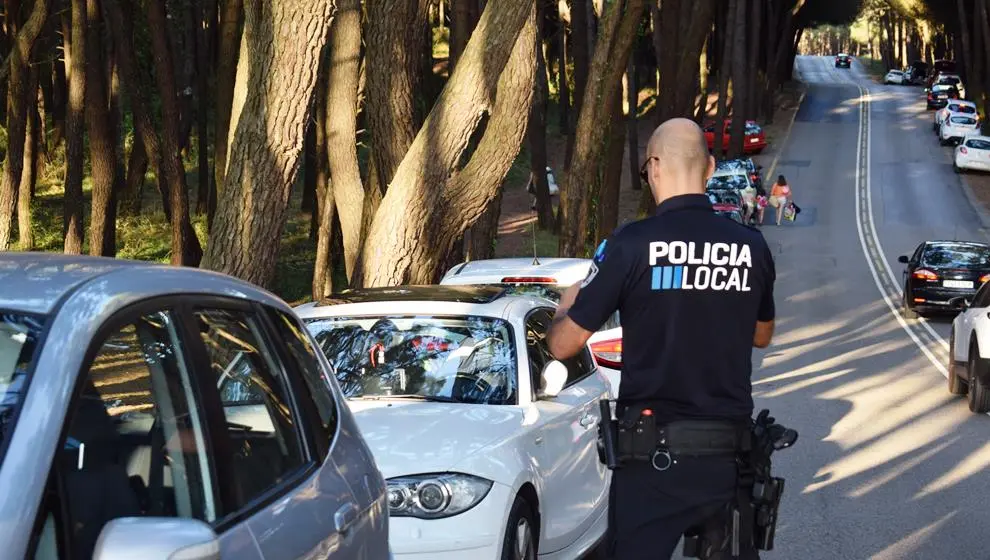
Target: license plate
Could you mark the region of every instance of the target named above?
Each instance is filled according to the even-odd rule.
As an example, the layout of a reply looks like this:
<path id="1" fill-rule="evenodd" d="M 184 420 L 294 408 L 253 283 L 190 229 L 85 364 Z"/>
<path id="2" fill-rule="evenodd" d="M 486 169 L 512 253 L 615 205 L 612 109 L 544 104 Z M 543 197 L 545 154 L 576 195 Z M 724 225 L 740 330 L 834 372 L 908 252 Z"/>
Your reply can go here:
<path id="1" fill-rule="evenodd" d="M 971 289 L 974 287 L 974 283 L 972 281 L 946 280 L 943 283 L 943 287 L 950 288 L 960 288 Z"/>
<path id="2" fill-rule="evenodd" d="M 947 96 L 943 96 L 941 95 L 937 97 L 939 98 L 937 99 L 942 100 L 946 100 L 947 98 Z"/>
<path id="3" fill-rule="evenodd" d="M 753 138 L 749 140 L 751 141 L 749 142 L 754 143 L 758 143 L 759 139 L 757 138 Z"/>

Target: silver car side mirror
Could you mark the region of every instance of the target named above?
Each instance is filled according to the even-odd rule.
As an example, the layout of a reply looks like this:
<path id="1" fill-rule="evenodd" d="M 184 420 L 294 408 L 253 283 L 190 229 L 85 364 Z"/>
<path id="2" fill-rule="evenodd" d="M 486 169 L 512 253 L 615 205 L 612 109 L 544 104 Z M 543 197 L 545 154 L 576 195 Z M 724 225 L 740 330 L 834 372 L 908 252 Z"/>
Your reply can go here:
<path id="1" fill-rule="evenodd" d="M 559 361 L 554 360 L 546 364 L 541 375 L 544 389 L 540 393 L 541 396 L 554 398 L 562 391 L 568 376 L 568 372 L 566 366 Z"/>
<path id="2" fill-rule="evenodd" d="M 119 560 L 139 558 L 149 560 L 165 560 L 179 558 L 186 560 L 220 560 L 220 544 L 217 536 L 209 525 L 199 520 L 185 518 L 143 517 L 116 518 L 104 526 L 94 547 L 93 560 Z"/>

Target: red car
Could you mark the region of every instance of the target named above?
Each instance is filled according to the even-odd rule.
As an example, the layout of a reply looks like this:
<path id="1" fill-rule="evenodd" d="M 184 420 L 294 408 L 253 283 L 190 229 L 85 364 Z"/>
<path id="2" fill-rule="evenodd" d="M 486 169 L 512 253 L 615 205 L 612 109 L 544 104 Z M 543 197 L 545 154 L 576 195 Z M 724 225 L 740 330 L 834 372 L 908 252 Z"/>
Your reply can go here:
<path id="1" fill-rule="evenodd" d="M 750 120 L 746 122 L 744 146 L 744 154 L 761 153 L 767 146 L 767 144 L 764 131 L 755 121 Z M 705 125 L 704 130 L 706 140 L 709 151 L 713 151 L 715 142 L 715 132 L 716 123 L 710 122 Z M 731 118 L 724 121 L 723 140 L 723 152 L 727 151 L 727 147 L 729 143 L 731 128 Z"/>

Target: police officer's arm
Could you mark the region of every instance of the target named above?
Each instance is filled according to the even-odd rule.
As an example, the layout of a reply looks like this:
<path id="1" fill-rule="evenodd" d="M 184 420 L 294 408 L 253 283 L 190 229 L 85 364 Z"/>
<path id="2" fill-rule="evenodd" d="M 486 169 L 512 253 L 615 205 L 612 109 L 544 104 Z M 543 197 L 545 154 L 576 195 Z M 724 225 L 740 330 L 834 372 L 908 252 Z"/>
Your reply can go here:
<path id="1" fill-rule="evenodd" d="M 580 284 L 573 285 L 566 290 L 558 306 L 548 336 L 548 344 L 551 354 L 558 359 L 566 359 L 577 355 L 585 345 L 594 332 L 598 330 L 618 307 L 629 273 L 630 264 L 616 243 L 603 242 L 598 248 L 587 278 Z"/>
<path id="2" fill-rule="evenodd" d="M 767 281 L 764 288 L 760 304 L 754 337 L 753 346 L 760 348 L 767 348 L 771 342 L 774 331 L 775 307 L 773 292 L 775 280 L 775 268 L 773 259 L 768 246 L 766 248 L 764 256 L 767 268 Z"/>

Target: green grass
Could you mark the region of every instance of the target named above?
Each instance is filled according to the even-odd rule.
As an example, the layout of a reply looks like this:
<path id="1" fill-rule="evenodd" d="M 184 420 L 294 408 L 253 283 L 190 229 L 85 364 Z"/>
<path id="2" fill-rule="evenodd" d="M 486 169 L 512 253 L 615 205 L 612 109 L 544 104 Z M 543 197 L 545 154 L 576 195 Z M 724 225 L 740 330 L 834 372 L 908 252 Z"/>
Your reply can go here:
<path id="1" fill-rule="evenodd" d="M 865 56 L 861 56 L 857 58 L 863 66 L 867 73 L 877 81 L 882 81 L 888 70 L 886 66 L 882 60 L 880 60 Z"/>

